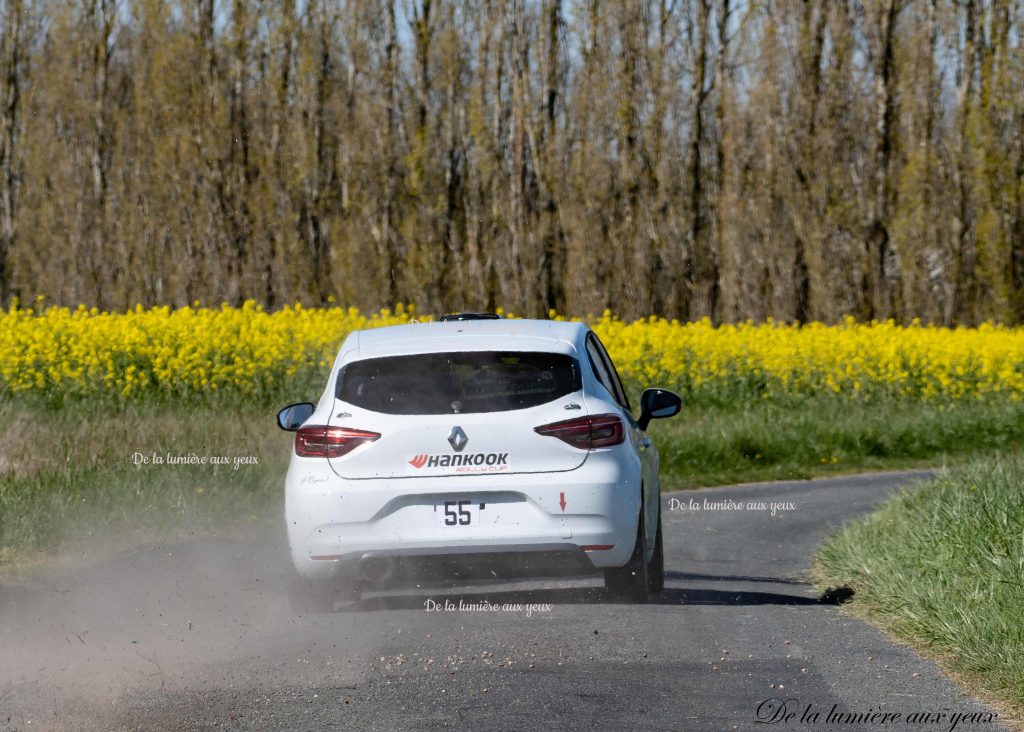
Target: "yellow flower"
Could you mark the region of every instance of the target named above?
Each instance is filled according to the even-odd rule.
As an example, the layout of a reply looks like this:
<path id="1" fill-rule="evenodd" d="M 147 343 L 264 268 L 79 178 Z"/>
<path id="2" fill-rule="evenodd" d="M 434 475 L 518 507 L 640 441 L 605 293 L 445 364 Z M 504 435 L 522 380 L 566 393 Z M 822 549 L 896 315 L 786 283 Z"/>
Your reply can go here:
<path id="1" fill-rule="evenodd" d="M 986 323 L 976 328 L 943 328 L 913 323 L 905 327 L 892 323 L 859 323 L 850 318 L 835 326 L 812 323 L 797 327 L 773 321 L 714 326 L 707 319 L 686 324 L 652 316 L 627 324 L 607 310 L 591 321 L 630 388 L 661 385 L 693 395 L 729 400 L 745 400 L 833 393 L 850 400 L 907 399 L 946 401 L 957 399 L 1001 399 L 1019 402 L 1024 391 L 1024 329 Z M 308 309 L 298 304 L 270 314 L 250 299 L 240 309 L 223 304 L 218 307 L 135 307 L 125 313 L 103 313 L 80 304 L 75 310 L 48 305 L 37 297 L 33 308 L 0 309 L 0 391 L 113 395 L 128 400 L 154 393 L 179 396 L 225 390 L 242 396 L 279 393 L 295 378 L 321 382 L 345 336 L 353 330 L 407 323 L 414 318 L 415 306 L 404 304 L 369 314 L 335 305 Z"/>

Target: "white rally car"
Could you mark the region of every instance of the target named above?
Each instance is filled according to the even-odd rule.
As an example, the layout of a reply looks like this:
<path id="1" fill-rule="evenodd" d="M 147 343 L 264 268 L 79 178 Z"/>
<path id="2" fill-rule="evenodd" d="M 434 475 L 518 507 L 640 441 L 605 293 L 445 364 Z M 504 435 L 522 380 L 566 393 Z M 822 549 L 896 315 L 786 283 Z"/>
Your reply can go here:
<path id="1" fill-rule="evenodd" d="M 636 418 L 615 368 L 596 334 L 582 323 L 497 318 L 481 314 L 461 314 L 439 321 L 352 332 L 342 344 L 320 402 L 291 404 L 278 413 L 278 426 L 296 434 L 287 478 L 285 510 L 291 557 L 299 575 L 293 600 L 308 610 L 329 610 L 340 592 L 353 598 L 361 589 L 430 579 L 563 576 L 603 571 L 606 588 L 616 597 L 640 603 L 663 588 L 663 566 L 658 453 L 644 432 L 650 420 L 679 413 L 681 398 L 665 389 L 646 389 Z"/>

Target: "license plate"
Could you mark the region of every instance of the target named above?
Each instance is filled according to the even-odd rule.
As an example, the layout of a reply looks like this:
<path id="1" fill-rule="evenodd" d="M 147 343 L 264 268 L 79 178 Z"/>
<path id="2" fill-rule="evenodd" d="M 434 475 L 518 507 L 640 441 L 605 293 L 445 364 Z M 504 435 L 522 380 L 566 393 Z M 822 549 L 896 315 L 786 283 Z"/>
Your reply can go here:
<path id="1" fill-rule="evenodd" d="M 485 504 L 472 500 L 466 499 L 462 500 L 450 500 L 434 504 L 435 517 L 437 526 L 442 527 L 477 526 L 480 521 L 480 512 L 485 509 Z"/>

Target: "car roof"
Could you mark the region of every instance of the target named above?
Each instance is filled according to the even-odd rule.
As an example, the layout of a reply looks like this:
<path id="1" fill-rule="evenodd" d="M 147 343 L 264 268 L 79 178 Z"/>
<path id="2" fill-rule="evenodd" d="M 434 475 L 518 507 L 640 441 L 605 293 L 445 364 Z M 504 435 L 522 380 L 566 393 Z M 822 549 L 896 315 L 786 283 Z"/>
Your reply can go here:
<path id="1" fill-rule="evenodd" d="M 580 346 L 589 328 L 585 324 L 577 322 L 502 318 L 500 319 L 415 323 L 357 331 L 352 334 L 346 346 L 359 350 L 350 356 L 359 359 L 378 356 L 453 351 L 483 351 L 487 350 L 573 352 Z"/>

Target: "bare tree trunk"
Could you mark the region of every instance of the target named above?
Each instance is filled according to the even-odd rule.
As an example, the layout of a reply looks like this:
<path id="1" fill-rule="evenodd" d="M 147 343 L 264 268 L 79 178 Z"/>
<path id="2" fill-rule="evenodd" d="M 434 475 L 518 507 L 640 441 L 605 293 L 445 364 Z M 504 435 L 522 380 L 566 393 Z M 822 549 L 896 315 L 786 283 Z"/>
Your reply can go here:
<path id="1" fill-rule="evenodd" d="M 413 89 L 415 106 L 414 135 L 407 158 L 409 162 L 406 179 L 406 192 L 410 200 L 412 224 L 411 255 L 406 261 L 410 291 L 426 302 L 428 308 L 441 308 L 442 293 L 437 289 L 436 270 L 444 255 L 438 256 L 435 226 L 436 217 L 435 188 L 437 184 L 435 148 L 438 138 L 434 125 L 438 123 L 432 111 L 434 76 L 432 61 L 436 23 L 434 2 L 430 0 L 417 0 L 410 18 L 413 41 L 415 83 Z"/>
<path id="2" fill-rule="evenodd" d="M 457 42 L 454 37 L 454 6 L 448 6 L 447 29 L 449 39 L 441 70 L 445 77 L 445 105 L 447 109 L 447 117 L 445 125 L 444 174 L 445 207 L 441 227 L 439 247 L 441 255 L 441 261 L 436 274 L 436 289 L 448 309 L 461 310 L 465 308 L 465 217 L 464 173 L 465 153 L 464 142 L 462 138 L 461 79 L 462 73 L 461 48 L 451 46 Z"/>
<path id="3" fill-rule="evenodd" d="M 499 191 L 498 173 L 506 162 L 502 152 L 508 124 L 508 112 L 502 100 L 507 93 L 505 48 L 507 44 L 505 17 L 501 2 L 495 2 L 492 12 L 499 27 L 493 77 L 493 103 L 490 142 L 491 148 L 487 157 L 490 171 L 486 192 L 489 196 L 489 235 L 487 244 L 483 249 L 484 263 L 484 289 L 486 296 L 487 310 L 493 312 L 502 303 L 504 292 L 498 273 L 502 246 L 511 235 L 508 226 L 501 226 L 501 216 L 509 214 Z"/>
<path id="4" fill-rule="evenodd" d="M 109 176 L 113 144 L 109 120 L 111 104 L 110 95 L 110 72 L 114 27 L 117 17 L 116 0 L 92 0 L 89 18 L 93 32 L 91 65 L 93 138 L 90 153 L 91 181 L 90 221 L 91 257 L 89 263 L 94 301 L 104 308 L 110 300 L 112 293 L 108 293 L 108 286 L 114 284 L 119 278 L 117 270 L 105 277 L 106 268 L 112 258 L 108 256 L 108 210 Z"/>
<path id="5" fill-rule="evenodd" d="M 922 199 L 921 206 L 924 215 L 922 223 L 925 233 L 922 252 L 917 261 L 920 279 L 924 280 L 924 286 L 920 288 L 929 295 L 928 300 L 938 305 L 940 319 L 943 306 L 944 294 L 940 283 L 941 271 L 928 271 L 936 268 L 932 263 L 939 261 L 940 255 L 936 233 L 936 224 L 933 218 L 936 206 L 936 169 L 934 149 L 937 120 L 937 107 L 940 102 L 941 94 L 936 72 L 935 59 L 938 47 L 939 31 L 937 12 L 938 0 L 929 0 L 927 14 L 926 46 L 927 50 L 927 66 L 925 72 L 925 118 L 918 144 L 924 158 L 923 186 L 921 192 Z M 931 319 L 922 312 L 930 307 L 922 303 L 920 308 L 913 311 L 920 317 Z"/>
<path id="6" fill-rule="evenodd" d="M 1019 185 L 1014 196 L 1014 213 L 1012 222 L 1010 260 L 1013 294 L 1013 320 L 1018 326 L 1024 323 L 1024 192 Z M 1015 176 L 1018 181 L 1024 180 L 1024 143 L 1018 138 L 1016 145 L 1016 160 L 1014 168 Z M 1017 114 L 1017 129 L 1024 129 L 1024 110 Z"/>
<path id="7" fill-rule="evenodd" d="M 1014 110 L 1019 108 L 1024 95 L 1019 64 L 1014 57 L 1010 35 L 1010 3 L 1004 0 L 982 4 L 982 32 L 979 36 L 980 56 L 980 92 L 975 136 L 979 152 L 974 173 L 984 206 L 979 212 L 976 241 L 979 287 L 986 295 L 978 301 L 976 320 L 990 319 L 1013 310 L 1014 289 L 1012 267 L 1015 232 L 1014 218 L 1020 214 L 1015 202 L 1019 197 L 1021 179 L 1014 174 L 1014 158 L 1022 128 L 1013 125 Z"/>
<path id="8" fill-rule="evenodd" d="M 693 102 L 689 148 L 690 193 L 689 198 L 691 225 L 689 234 L 692 258 L 687 280 L 690 291 L 688 314 L 691 319 L 717 316 L 719 273 L 718 259 L 711 240 L 706 213 L 707 204 L 704 183 L 704 169 L 701 148 L 704 140 L 705 118 L 705 106 L 707 97 L 708 55 L 710 17 L 710 0 L 697 0 L 697 15 L 693 44 L 694 62 L 691 98 Z"/>
<path id="9" fill-rule="evenodd" d="M 651 199 L 649 203 L 654 221 L 654 239 L 648 262 L 648 269 L 643 275 L 651 285 L 651 312 L 663 313 L 672 296 L 664 291 L 663 280 L 671 276 L 671 263 L 674 258 L 670 254 L 665 235 L 668 228 L 669 200 L 664 180 L 668 162 L 663 159 L 665 152 L 665 142 L 670 93 L 669 27 L 676 3 L 669 4 L 668 0 L 657 0 L 656 41 L 649 55 L 649 76 L 652 100 L 652 110 L 647 122 L 647 135 L 651 160 L 649 185 Z"/>
<path id="10" fill-rule="evenodd" d="M 306 295 L 318 304 L 326 304 L 333 295 L 331 271 L 332 267 L 327 218 L 330 197 L 337 183 L 337 172 L 333 134 L 328 119 L 330 102 L 334 85 L 333 72 L 332 39 L 336 18 L 334 11 L 324 0 L 318 0 L 307 5 L 307 27 L 312 36 L 307 63 L 312 64 L 312 91 L 304 98 L 302 115 L 305 126 L 306 148 L 303 153 L 307 165 L 298 196 L 297 235 L 303 249 L 301 259 L 304 263 L 302 279 Z"/>
<path id="11" fill-rule="evenodd" d="M 511 207 L 508 213 L 511 237 L 511 271 L 518 273 L 516 285 L 512 298 L 515 308 L 534 314 L 536 307 L 533 296 L 536 285 L 536 268 L 532 250 L 531 212 L 534 204 L 531 188 L 533 174 L 529 157 L 529 94 L 527 77 L 529 72 L 529 45 L 526 38 L 524 11 L 520 0 L 513 0 L 510 8 L 512 79 L 511 119 L 509 129 L 510 168 L 509 187 Z"/>
<path id="12" fill-rule="evenodd" d="M 729 25 L 732 17 L 732 8 L 730 0 L 721 0 L 717 12 L 717 27 L 718 47 L 715 65 L 715 82 L 717 89 L 715 104 L 715 182 L 714 205 L 715 235 L 717 244 L 719 267 L 718 274 L 720 298 L 719 315 L 729 315 L 724 312 L 727 302 L 730 306 L 735 307 L 735 294 L 727 295 L 726 274 L 732 268 L 730 264 L 734 261 L 727 231 L 727 199 L 729 184 L 728 170 L 730 163 L 728 159 L 730 139 L 728 118 L 733 81 L 729 67 L 730 39 Z"/>
<path id="13" fill-rule="evenodd" d="M 468 112 L 466 164 L 465 241 L 468 291 L 467 299 L 479 309 L 487 299 L 485 269 L 485 259 L 490 239 L 490 188 L 493 178 L 491 161 L 494 154 L 494 142 L 491 137 L 489 121 L 491 73 L 495 31 L 501 26 L 496 19 L 496 3 L 491 0 L 484 3 L 478 16 L 476 32 L 476 52 L 477 65 L 473 87 L 466 92 L 466 103 Z"/>
<path id="14" fill-rule="evenodd" d="M 1018 184 L 1011 194 L 1010 251 L 1011 289 L 1011 297 L 1013 320 L 1018 326 L 1024 323 L 1024 186 Z M 1019 132 L 1014 138 L 1013 151 L 1015 159 L 1013 166 L 1014 178 L 1017 182 L 1024 181 L 1024 140 Z M 1012 117 L 1013 125 L 1017 130 L 1024 130 L 1024 106 L 1018 104 Z"/>
<path id="15" fill-rule="evenodd" d="M 796 297 L 794 313 L 796 320 L 804 322 L 828 317 L 826 299 L 822 293 L 828 286 L 822 263 L 822 213 L 819 207 L 821 166 L 817 116 L 822 93 L 822 78 L 821 67 L 828 16 L 828 5 L 809 1 L 804 3 L 800 20 L 799 73 L 800 87 L 798 129 L 795 135 L 794 172 L 798 184 L 799 210 L 793 212 L 795 233 L 795 255 L 794 290 Z"/>
<path id="16" fill-rule="evenodd" d="M 189 122 L 193 148 L 192 161 L 187 173 L 190 184 L 190 223 L 185 243 L 185 302 L 189 304 L 203 297 L 223 298 L 225 294 L 219 285 L 213 289 L 208 284 L 213 282 L 222 283 L 226 278 L 222 227 L 214 223 L 221 217 L 212 214 L 220 201 L 220 167 L 219 152 L 216 148 L 216 115 L 218 107 L 218 57 L 215 41 L 214 0 L 194 0 L 190 7 L 194 14 L 194 58 L 198 67 L 198 87 L 190 78 L 189 95 L 193 105 Z"/>
<path id="17" fill-rule="evenodd" d="M 399 49 L 395 13 L 395 0 L 385 0 L 385 38 L 384 71 L 385 117 L 385 155 L 386 165 L 385 198 L 378 240 L 378 256 L 381 263 L 382 277 L 382 300 L 389 306 L 395 304 L 398 298 L 397 271 L 398 267 L 396 219 L 398 215 L 398 194 L 401 183 L 399 126 L 398 77 Z"/>
<path id="18" fill-rule="evenodd" d="M 957 210 L 954 220 L 954 283 L 951 310 L 947 318 L 949 322 L 974 322 L 976 315 L 976 247 L 974 237 L 972 195 L 973 159 L 970 138 L 974 101 L 973 92 L 977 58 L 978 11 L 977 0 L 962 0 L 965 9 L 964 42 L 962 64 L 957 106 L 959 141 L 957 158 L 954 168 L 954 185 L 957 196 Z"/>
<path id="19" fill-rule="evenodd" d="M 650 267 L 652 242 L 644 216 L 642 202 L 646 195 L 647 174 L 642 126 L 644 96 L 643 77 L 647 30 L 643 9 L 635 4 L 625 4 L 618 10 L 619 54 L 617 108 L 617 188 L 611 197 L 618 203 L 612 241 L 616 278 L 613 295 L 622 304 L 619 309 L 628 317 L 642 317 L 650 313 L 652 282 L 645 276 Z"/>
<path id="20" fill-rule="evenodd" d="M 875 122 L 873 148 L 873 161 L 874 173 L 870 220 L 867 231 L 866 248 L 871 289 L 869 311 L 864 315 L 882 319 L 902 315 L 898 253 L 893 248 L 890 233 L 890 216 L 894 207 L 893 162 L 895 155 L 896 72 L 895 61 L 896 25 L 903 0 L 887 0 L 880 9 L 877 24 L 877 44 L 874 50 L 875 102 Z"/>
<path id="21" fill-rule="evenodd" d="M 21 131 L 21 91 L 27 69 L 27 58 L 25 32 L 25 8 L 22 0 L 8 0 L 3 18 L 3 31 L 0 36 L 0 68 L 3 84 L 2 132 L 0 130 L 0 308 L 5 308 L 13 294 L 12 279 L 9 259 L 16 243 L 18 231 L 18 196 L 21 179 L 21 166 L 19 146 Z"/>
<path id="22" fill-rule="evenodd" d="M 568 275 L 565 271 L 565 249 L 564 232 L 561 227 L 558 203 L 554 189 L 562 168 L 558 159 L 558 134 L 557 117 L 561 85 L 560 60 L 561 0 L 545 0 L 544 19 L 546 26 L 546 46 L 544 76 L 545 86 L 542 137 L 540 144 L 541 158 L 538 165 L 543 189 L 541 207 L 541 232 L 543 251 L 542 277 L 545 300 L 547 309 L 562 312 L 565 308 L 564 278 Z"/>
<path id="23" fill-rule="evenodd" d="M 247 87 L 249 28 L 248 0 L 233 0 L 232 29 L 231 83 L 229 95 L 229 127 L 228 154 L 219 179 L 221 208 L 228 226 L 230 247 L 228 259 L 227 299 L 239 306 L 245 298 L 249 283 L 247 277 L 251 242 L 253 231 L 251 213 L 249 207 L 249 187 L 252 177 L 250 157 L 250 130 Z"/>
<path id="24" fill-rule="evenodd" d="M 291 209 L 287 184 L 288 174 L 286 167 L 286 141 L 291 109 L 290 97 L 293 84 L 293 68 L 296 40 L 296 28 L 297 22 L 295 0 L 282 0 L 280 7 L 281 43 L 279 74 L 270 142 L 274 180 L 274 202 L 278 224 L 267 236 L 268 249 L 263 273 L 264 307 L 272 309 L 281 296 L 279 278 L 276 274 L 278 256 L 287 248 L 283 234 L 285 228 L 280 222 L 286 221 Z"/>

